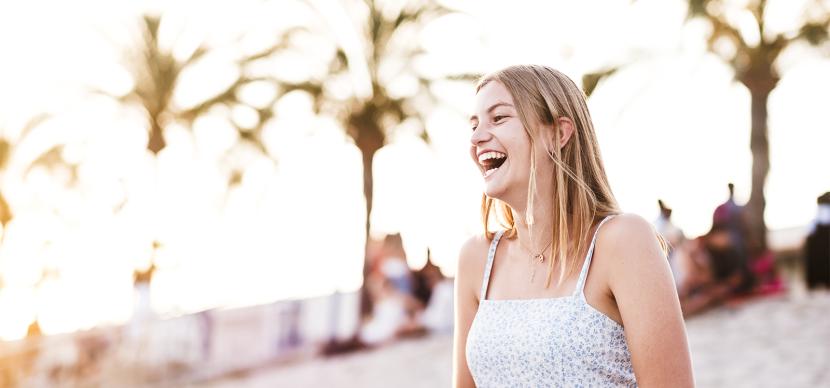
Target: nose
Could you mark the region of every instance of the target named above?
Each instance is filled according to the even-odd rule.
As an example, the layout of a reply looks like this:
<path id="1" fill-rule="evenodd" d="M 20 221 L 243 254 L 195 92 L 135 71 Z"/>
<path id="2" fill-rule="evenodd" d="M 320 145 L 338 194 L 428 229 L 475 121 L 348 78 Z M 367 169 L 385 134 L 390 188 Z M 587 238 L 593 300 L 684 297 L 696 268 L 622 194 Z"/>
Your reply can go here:
<path id="1" fill-rule="evenodd" d="M 473 146 L 476 146 L 487 141 L 491 139 L 491 135 L 488 129 L 486 128 L 484 123 L 478 125 L 476 129 L 473 132 L 470 140 Z"/>

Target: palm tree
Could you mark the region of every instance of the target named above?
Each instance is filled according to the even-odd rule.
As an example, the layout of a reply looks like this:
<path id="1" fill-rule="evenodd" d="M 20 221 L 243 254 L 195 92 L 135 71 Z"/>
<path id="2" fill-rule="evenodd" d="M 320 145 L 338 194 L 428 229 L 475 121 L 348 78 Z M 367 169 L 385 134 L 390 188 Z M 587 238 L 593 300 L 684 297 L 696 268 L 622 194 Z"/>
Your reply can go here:
<path id="1" fill-rule="evenodd" d="M 13 211 L 3 192 L 7 177 L 7 169 L 12 162 L 16 157 L 16 153 L 21 147 L 30 137 L 31 133 L 50 116 L 46 114 L 41 114 L 33 117 L 26 122 L 17 135 L 13 136 L 8 134 L 7 131 L 0 129 L 0 225 L 3 228 L 4 232 L 0 239 L 1 246 L 5 235 L 5 229 L 14 216 Z M 35 159 L 28 164 L 24 171 L 25 174 L 34 167 L 42 165 L 50 168 L 62 163 L 71 169 L 74 177 L 75 166 L 65 163 L 60 156 L 63 145 L 57 144 L 41 154 Z"/>
<path id="2" fill-rule="evenodd" d="M 6 234 L 6 228 L 14 217 L 12 209 L 5 197 L 2 190 L 9 178 L 7 174 L 9 165 L 17 158 L 17 151 L 24 149 L 23 145 L 31 138 L 31 134 L 50 116 L 46 114 L 41 114 L 33 117 L 27 121 L 16 136 L 11 136 L 0 128 L 0 228 L 2 228 L 2 235 L 0 235 L 0 249 L 2 249 Z M 77 165 L 68 162 L 61 157 L 64 144 L 55 144 L 32 160 L 25 163 L 22 173 L 24 177 L 36 167 L 43 167 L 48 169 L 65 168 L 69 170 L 70 176 L 69 186 L 77 181 Z M 34 286 L 35 289 L 40 288 L 45 280 L 59 276 L 58 272 L 52 269 L 43 269 L 41 277 Z M 28 326 L 26 338 L 40 337 L 41 333 L 37 314 L 35 320 Z M 34 357 L 38 351 L 36 346 L 26 355 Z M 0 272 L 0 289 L 5 287 L 3 276 Z M 18 177 L 14 175 L 13 179 Z"/>
<path id="3" fill-rule="evenodd" d="M 246 87 L 258 84 L 274 87 L 272 78 L 252 76 L 249 67 L 283 48 L 285 42 L 295 30 L 290 29 L 280 36 L 277 42 L 259 51 L 232 58 L 236 77 L 215 93 L 202 96 L 202 100 L 184 107 L 173 98 L 181 86 L 184 73 L 199 65 L 201 61 L 222 48 L 210 46 L 203 41 L 194 49 L 182 57 L 181 52 L 174 54 L 173 48 L 163 42 L 159 32 L 164 29 L 165 15 L 144 14 L 137 23 L 137 32 L 129 46 L 123 49 L 124 56 L 120 65 L 130 75 L 134 86 L 125 94 L 115 94 L 100 90 L 92 90 L 94 94 L 104 95 L 113 98 L 126 108 L 139 110 L 143 115 L 148 133 L 146 149 L 156 156 L 166 147 L 165 131 L 174 124 L 192 130 L 195 120 L 217 108 L 227 111 L 240 107 L 255 112 L 256 123 L 239 123 L 231 120 L 238 133 L 237 147 L 244 146 L 257 150 L 262 156 L 272 159 L 261 137 L 262 130 L 273 114 L 273 104 L 281 96 L 276 92 L 269 102 L 253 104 L 241 98 L 241 91 Z M 227 162 L 229 169 L 226 179 L 228 189 L 240 184 L 245 165 Z M 143 276 L 148 283 L 156 268 L 151 261 L 151 267 Z M 154 239 L 152 251 L 158 250 L 160 242 Z M 226 156 L 232 153 L 232 148 Z"/>
<path id="4" fill-rule="evenodd" d="M 370 218 L 373 202 L 373 162 L 376 152 L 386 145 L 393 131 L 404 121 L 411 120 L 419 124 L 421 138 L 428 142 L 428 136 L 424 128 L 425 117 L 424 112 L 438 99 L 429 88 L 432 83 L 442 79 L 430 78 L 415 70 L 413 59 L 424 53 L 417 40 L 417 35 L 427 23 L 452 11 L 431 1 L 416 3 L 408 2 L 393 12 L 374 0 L 364 0 L 357 5 L 366 16 L 360 23 L 360 29 L 351 32 L 363 42 L 364 52 L 349 51 L 335 38 L 338 48 L 328 61 L 329 72 L 322 77 L 312 78 L 300 83 L 282 83 L 284 90 L 300 89 L 309 92 L 314 98 L 317 106 L 340 120 L 347 135 L 352 139 L 362 155 L 363 179 L 363 192 L 365 199 L 365 229 L 367 250 L 371 225 Z M 332 96 L 326 89 L 333 80 L 349 79 L 358 84 L 345 99 Z M 371 311 L 371 302 L 364 284 L 370 268 L 368 260 L 364 260 L 360 310 L 363 317 Z M 416 81 L 416 90 L 402 95 L 389 86 L 403 78 Z M 470 76 L 459 75 L 452 78 L 466 79 Z"/>
<path id="5" fill-rule="evenodd" d="M 222 106 L 230 108 L 241 106 L 256 112 L 257 120 L 253 126 L 234 123 L 241 141 L 253 146 L 265 156 L 269 155 L 261 139 L 261 131 L 265 124 L 273 115 L 272 105 L 280 96 L 276 94 L 270 103 L 254 106 L 246 102 L 239 97 L 241 89 L 258 82 L 269 82 L 273 80 L 265 77 L 251 77 L 246 70 L 251 64 L 280 50 L 284 47 L 283 41 L 289 37 L 293 30 L 288 31 L 280 37 L 279 42 L 261 51 L 236 58 L 235 63 L 238 71 L 235 79 L 214 95 L 208 95 L 201 101 L 192 106 L 178 106 L 173 99 L 174 93 L 180 85 L 183 73 L 194 66 L 207 55 L 211 53 L 212 48 L 203 43 L 183 59 L 177 59 L 170 48 L 165 47 L 159 40 L 159 32 L 164 20 L 163 16 L 151 15 L 143 15 L 139 27 L 140 31 L 134 47 L 126 48 L 123 66 L 134 80 L 134 87 L 125 95 L 115 95 L 105 92 L 100 92 L 115 98 L 126 106 L 137 107 L 143 112 L 149 132 L 147 149 L 155 155 L 166 147 L 165 131 L 168 126 L 175 123 L 181 124 L 186 128 L 190 128 L 196 119 L 214 108 Z M 231 175 L 230 184 L 238 180 Z"/>
<path id="6" fill-rule="evenodd" d="M 764 185 L 770 168 L 767 117 L 768 98 L 780 79 L 776 66 L 776 60 L 785 49 L 797 43 L 804 42 L 814 46 L 828 42 L 828 29 L 830 29 L 830 10 L 824 7 L 820 1 L 813 2 L 812 13 L 806 14 L 799 28 L 792 31 L 771 31 L 766 28 L 767 0 L 756 0 L 748 1 L 742 10 L 745 15 L 751 15 L 752 28 L 759 37 L 758 41 L 751 40 L 727 16 L 727 7 L 722 0 L 689 0 L 689 8 L 688 15 L 689 19 L 700 18 L 709 22 L 712 28 L 707 40 L 709 51 L 718 56 L 733 69 L 736 80 L 749 90 L 751 98 L 751 135 L 750 146 L 753 158 L 751 195 L 747 205 L 747 216 L 753 238 L 757 244 L 756 250 L 765 250 L 767 246 L 767 228 L 763 217 L 765 208 Z M 729 50 L 723 50 L 724 45 L 728 46 Z"/>

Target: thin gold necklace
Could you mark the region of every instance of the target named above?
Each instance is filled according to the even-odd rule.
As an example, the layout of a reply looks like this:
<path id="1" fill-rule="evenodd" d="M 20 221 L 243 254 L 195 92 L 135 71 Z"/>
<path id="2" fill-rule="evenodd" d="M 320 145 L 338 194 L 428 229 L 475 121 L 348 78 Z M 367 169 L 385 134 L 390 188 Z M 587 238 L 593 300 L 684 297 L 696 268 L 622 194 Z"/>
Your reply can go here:
<path id="1" fill-rule="evenodd" d="M 552 239 L 539 253 L 535 254 L 526 247 L 517 236 L 517 240 L 521 248 L 530 254 L 530 259 L 532 271 L 530 281 L 532 284 L 535 278 L 536 267 L 533 263 L 533 261 L 538 261 L 538 263 L 543 263 L 545 259 L 544 252 L 552 245 Z"/>

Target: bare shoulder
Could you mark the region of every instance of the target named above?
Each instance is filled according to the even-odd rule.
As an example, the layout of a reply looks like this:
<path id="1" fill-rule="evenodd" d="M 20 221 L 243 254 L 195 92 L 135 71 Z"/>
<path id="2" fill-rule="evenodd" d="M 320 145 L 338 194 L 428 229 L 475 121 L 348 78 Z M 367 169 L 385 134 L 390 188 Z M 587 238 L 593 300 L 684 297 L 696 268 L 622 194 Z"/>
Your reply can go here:
<path id="1" fill-rule="evenodd" d="M 651 223 L 639 215 L 630 213 L 624 213 L 615 216 L 606 222 L 599 233 L 598 240 L 598 244 L 602 240 L 605 242 L 622 243 L 624 244 L 632 239 L 637 240 L 649 240 L 654 239 L 656 242 L 656 231 Z"/>
<path id="2" fill-rule="evenodd" d="M 456 275 L 456 281 L 460 286 L 469 291 L 477 292 L 483 280 L 484 269 L 486 262 L 490 241 L 483 235 L 477 235 L 468 239 L 463 245 L 460 250 Z"/>
<path id="3" fill-rule="evenodd" d="M 652 261 L 665 260 L 658 235 L 652 224 L 641 216 L 629 213 L 624 213 L 614 217 L 604 224 L 597 237 L 597 250 L 601 250 L 615 259 L 610 261 L 613 269 L 621 269 L 632 265 L 636 267 Z"/>
<path id="4" fill-rule="evenodd" d="M 597 243 L 607 244 L 603 247 L 609 265 L 610 273 L 608 283 L 617 306 L 630 352 L 633 368 L 640 386 L 664 386 L 679 387 L 694 386 L 686 334 L 674 280 L 655 228 L 639 215 L 622 214 L 606 222 L 599 234 Z"/>

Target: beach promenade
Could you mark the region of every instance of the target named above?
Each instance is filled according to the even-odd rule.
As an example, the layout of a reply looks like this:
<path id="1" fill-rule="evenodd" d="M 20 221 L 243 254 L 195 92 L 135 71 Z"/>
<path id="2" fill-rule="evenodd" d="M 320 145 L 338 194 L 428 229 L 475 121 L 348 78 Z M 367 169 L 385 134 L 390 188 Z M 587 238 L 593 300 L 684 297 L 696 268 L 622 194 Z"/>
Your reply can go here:
<path id="1" fill-rule="evenodd" d="M 830 293 L 825 291 L 809 293 L 804 292 L 747 301 L 719 308 L 686 321 L 697 387 L 830 387 Z M 451 376 L 451 336 L 444 335 L 404 341 L 373 350 L 327 359 L 315 359 L 292 364 L 263 368 L 246 375 L 230 377 L 191 386 L 205 388 L 283 387 L 359 387 L 363 388 L 388 387 L 404 388 L 449 387 Z"/>

